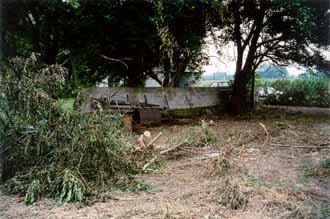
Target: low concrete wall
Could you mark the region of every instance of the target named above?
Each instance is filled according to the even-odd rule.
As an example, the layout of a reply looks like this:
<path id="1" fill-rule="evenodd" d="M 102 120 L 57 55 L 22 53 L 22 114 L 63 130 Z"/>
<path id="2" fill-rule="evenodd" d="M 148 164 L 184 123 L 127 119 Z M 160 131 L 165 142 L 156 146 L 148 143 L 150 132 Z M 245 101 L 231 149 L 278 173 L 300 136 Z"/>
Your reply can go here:
<path id="1" fill-rule="evenodd" d="M 226 107 L 230 96 L 231 90 L 222 88 L 151 88 L 133 88 L 117 87 L 115 88 L 93 88 L 86 100 L 81 106 L 81 110 L 87 113 L 92 111 L 92 100 L 94 99 L 109 103 L 129 104 L 133 106 L 137 106 L 142 104 L 155 105 L 162 109 L 176 110 L 179 109 L 189 109 L 205 107 L 219 106 Z"/>

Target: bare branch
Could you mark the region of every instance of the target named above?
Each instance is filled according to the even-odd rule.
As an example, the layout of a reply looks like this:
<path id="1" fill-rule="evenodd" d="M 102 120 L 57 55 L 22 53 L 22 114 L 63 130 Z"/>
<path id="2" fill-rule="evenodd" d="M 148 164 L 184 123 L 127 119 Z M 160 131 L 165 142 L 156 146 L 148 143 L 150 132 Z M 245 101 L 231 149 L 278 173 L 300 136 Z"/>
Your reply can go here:
<path id="1" fill-rule="evenodd" d="M 129 67 L 128 66 L 125 62 L 120 59 L 110 58 L 104 55 L 101 55 L 99 56 L 111 62 L 114 61 L 114 62 L 118 62 L 125 66 L 126 69 L 128 70 Z M 128 60 L 126 57 L 124 60 Z"/>

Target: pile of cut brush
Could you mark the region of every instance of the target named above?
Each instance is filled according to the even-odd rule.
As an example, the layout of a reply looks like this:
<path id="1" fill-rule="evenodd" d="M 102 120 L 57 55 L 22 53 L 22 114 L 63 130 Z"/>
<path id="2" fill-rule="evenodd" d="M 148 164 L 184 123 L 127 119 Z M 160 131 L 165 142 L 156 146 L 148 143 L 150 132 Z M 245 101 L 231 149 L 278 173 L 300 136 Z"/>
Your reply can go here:
<path id="1" fill-rule="evenodd" d="M 132 175 L 136 173 L 136 165 L 130 161 L 129 156 L 132 150 L 132 146 L 122 133 L 122 127 L 120 116 L 115 114 L 102 114 L 84 115 L 78 112 L 63 112 L 59 105 L 59 95 L 64 86 L 64 77 L 66 73 L 66 69 L 58 65 L 47 66 L 37 61 L 36 54 L 27 59 L 15 58 L 9 61 L 2 71 L 0 83 L 0 152 L 3 160 L 1 182 L 3 191 L 7 193 L 24 195 L 26 204 L 30 204 L 42 197 L 50 197 L 62 202 L 84 201 L 91 194 L 110 189 L 116 184 L 122 181 L 133 180 Z"/>

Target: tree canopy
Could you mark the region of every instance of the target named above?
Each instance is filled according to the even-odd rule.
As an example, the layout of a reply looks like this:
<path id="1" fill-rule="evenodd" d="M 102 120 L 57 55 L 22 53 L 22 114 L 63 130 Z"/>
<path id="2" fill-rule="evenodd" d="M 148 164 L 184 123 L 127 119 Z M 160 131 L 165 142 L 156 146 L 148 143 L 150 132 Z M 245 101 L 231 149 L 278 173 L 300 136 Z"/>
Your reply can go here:
<path id="1" fill-rule="evenodd" d="M 279 65 L 287 65 L 297 63 L 309 68 L 328 73 L 330 68 L 329 60 L 326 60 L 322 51 L 329 49 L 330 39 L 329 33 L 330 25 L 330 0 L 324 0 L 209 0 L 180 0 L 176 1 L 156 0 L 99 0 L 95 1 L 83 0 L 15 0 L 11 1 L 3 1 L 3 26 L 1 37 L 5 57 L 22 56 L 29 56 L 32 51 L 40 53 L 43 61 L 49 64 L 59 63 L 69 68 L 66 78 L 69 83 L 92 85 L 107 78 L 111 86 L 121 81 L 128 86 L 143 86 L 146 78 L 151 77 L 163 86 L 179 86 L 179 81 L 189 74 L 201 74 L 201 65 L 209 60 L 207 54 L 203 54 L 204 40 L 210 30 L 217 40 L 220 51 L 223 45 L 234 42 L 236 49 L 236 70 L 232 101 L 232 112 L 237 113 L 241 112 L 246 98 L 248 82 L 253 78 L 256 70 L 262 63 L 267 62 Z"/>
<path id="2" fill-rule="evenodd" d="M 220 7 L 216 4 L 217 0 L 178 1 L 120 0 L 100 0 L 96 1 L 74 0 L 49 0 L 45 1 L 29 0 L 4 1 L 4 30 L 2 34 L 6 46 L 4 52 L 7 57 L 20 56 L 28 56 L 31 51 L 40 52 L 45 63 L 52 64 L 58 62 L 64 62 L 70 69 L 67 79 L 79 81 L 86 84 L 93 84 L 108 77 L 110 82 L 115 83 L 122 80 L 129 86 L 142 86 L 147 77 L 151 77 L 165 86 L 177 85 L 187 68 L 197 69 L 205 58 L 201 53 L 203 42 L 209 22 L 210 13 L 218 13 Z M 152 70 L 157 67 L 162 75 L 157 74 Z"/>
<path id="3" fill-rule="evenodd" d="M 323 68 L 328 68 L 328 63 L 319 50 L 329 45 L 329 32 L 324 30 L 329 30 L 329 8 L 330 6 L 329 1 L 322 0 L 314 1 L 292 0 L 230 0 L 226 2 L 224 12 L 224 20 L 218 26 L 219 33 L 218 38 L 220 46 L 231 42 L 235 42 L 236 52 L 236 69 L 234 87 L 231 108 L 231 112 L 235 114 L 240 113 L 245 105 L 247 93 L 247 84 L 254 74 L 260 64 L 267 61 L 280 65 L 289 64 L 293 62 L 301 64 L 309 67 Z"/>

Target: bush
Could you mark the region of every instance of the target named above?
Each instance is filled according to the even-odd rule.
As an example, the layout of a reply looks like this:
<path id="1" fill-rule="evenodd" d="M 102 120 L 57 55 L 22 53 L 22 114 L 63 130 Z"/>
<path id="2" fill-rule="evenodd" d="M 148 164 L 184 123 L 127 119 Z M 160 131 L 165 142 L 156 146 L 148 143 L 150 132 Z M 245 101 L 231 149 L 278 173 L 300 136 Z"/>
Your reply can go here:
<path id="1" fill-rule="evenodd" d="M 89 194 L 97 192 L 101 188 L 108 188 L 122 180 L 130 180 L 132 174 L 136 173 L 135 165 L 129 159 L 129 155 L 132 149 L 131 145 L 122 133 L 122 126 L 119 114 L 97 114 L 87 115 L 76 112 L 61 111 L 59 96 L 63 83 L 63 79 L 66 69 L 56 65 L 46 66 L 38 62 L 34 55 L 27 59 L 16 58 L 10 61 L 3 72 L 0 88 L 1 100 L 5 104 L 1 105 L 0 124 L 4 127 L 1 138 L 1 144 L 4 148 L 4 158 L 2 180 L 6 192 L 24 195 L 26 204 L 31 204 L 43 196 L 48 196 L 61 202 L 84 201 Z"/>
<path id="2" fill-rule="evenodd" d="M 330 107 L 330 80 L 327 78 L 322 76 L 316 77 L 317 76 L 312 76 L 307 78 L 285 79 L 277 80 L 273 81 L 270 86 L 274 89 L 274 92 L 266 96 L 264 103 L 272 105 L 282 105 L 303 106 Z"/>
<path id="3" fill-rule="evenodd" d="M 189 129 L 189 132 L 185 139 L 185 140 L 187 143 L 189 145 L 197 147 L 213 146 L 217 144 L 218 142 L 217 136 L 216 135 L 212 130 L 207 127 L 196 126 Z"/>

